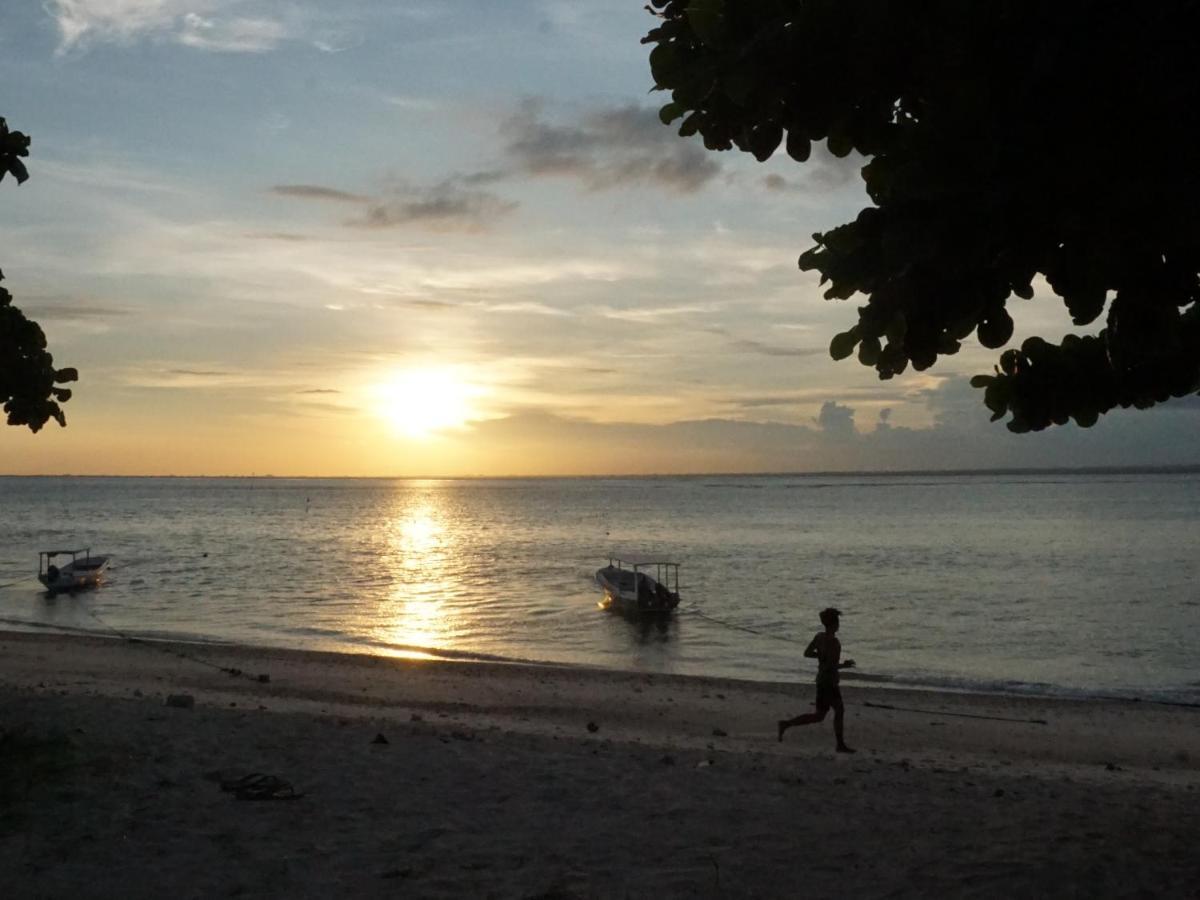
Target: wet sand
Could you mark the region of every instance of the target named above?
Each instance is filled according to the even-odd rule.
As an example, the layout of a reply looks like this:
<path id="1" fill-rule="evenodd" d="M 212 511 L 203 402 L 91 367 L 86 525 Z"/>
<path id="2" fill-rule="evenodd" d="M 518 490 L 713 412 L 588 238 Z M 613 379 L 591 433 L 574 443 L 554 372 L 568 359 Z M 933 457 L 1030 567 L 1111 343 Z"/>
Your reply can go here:
<path id="1" fill-rule="evenodd" d="M 0 864 L 6 897 L 463 897 L 1014 896 L 1197 896 L 1200 874 L 1200 710 L 1141 703 L 1020 698 L 860 687 L 846 681 L 847 739 L 859 753 L 835 755 L 831 720 L 776 737 L 775 720 L 809 710 L 813 686 L 610 672 L 590 669 L 408 660 L 250 648 L 134 643 L 96 638 L 0 633 Z M 251 772 L 277 776 L 300 796 L 243 800 L 221 786 Z M 192 707 L 167 706 L 166 697 L 190 695 Z"/>

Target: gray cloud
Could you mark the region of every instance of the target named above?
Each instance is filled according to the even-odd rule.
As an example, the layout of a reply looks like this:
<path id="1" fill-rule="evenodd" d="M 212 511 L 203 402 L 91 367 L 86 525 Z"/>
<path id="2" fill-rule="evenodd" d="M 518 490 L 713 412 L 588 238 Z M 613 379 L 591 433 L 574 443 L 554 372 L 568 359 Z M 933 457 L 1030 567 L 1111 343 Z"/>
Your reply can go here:
<path id="1" fill-rule="evenodd" d="M 338 189 L 320 185 L 304 184 L 286 184 L 272 186 L 268 192 L 278 195 L 295 198 L 325 200 L 349 203 L 364 203 L 370 201 L 368 197 Z"/>
<path id="2" fill-rule="evenodd" d="M 216 370 L 171 369 L 165 374 L 173 375 L 195 377 L 201 377 L 224 378 L 237 374 L 232 372 Z"/>
<path id="3" fill-rule="evenodd" d="M 593 191 L 646 184 L 681 193 L 696 192 L 719 174 L 721 166 L 696 143 L 682 141 L 672 130 L 661 125 L 655 109 L 631 105 L 594 111 L 569 124 L 552 124 L 543 117 L 543 104 L 529 99 L 501 125 L 501 134 L 507 141 L 506 152 L 518 172 L 537 177 L 563 177 L 576 179 Z"/>
<path id="4" fill-rule="evenodd" d="M 379 196 L 369 196 L 323 185 L 307 184 L 286 184 L 270 187 L 269 192 L 277 195 L 306 200 L 329 201 L 363 207 L 362 213 L 348 220 L 346 225 L 363 228 L 385 228 L 410 225 L 437 231 L 482 231 L 517 208 L 518 204 L 478 187 L 498 180 L 503 175 L 491 170 L 464 175 L 455 175 L 430 186 L 420 186 L 400 182 Z M 292 239 L 280 233 L 270 236 L 282 239 Z"/>
<path id="5" fill-rule="evenodd" d="M 656 109 L 630 105 L 595 110 L 565 124 L 548 122 L 539 101 L 527 100 L 499 126 L 504 145 L 504 161 L 500 166 L 452 175 L 432 185 L 417 185 L 401 182 L 380 195 L 370 196 L 320 184 L 281 184 L 270 187 L 269 193 L 290 198 L 344 203 L 363 207 L 363 211 L 345 224 L 361 228 L 420 227 L 436 231 L 484 231 L 517 209 L 519 205 L 485 188 L 515 177 L 562 177 L 577 180 L 591 191 L 647 185 L 679 193 L 697 192 L 722 171 L 719 164 L 696 143 L 685 142 L 660 123 Z M 294 238 L 279 233 L 261 236 L 285 240 Z"/>
<path id="6" fill-rule="evenodd" d="M 525 413 L 476 425 L 479 437 L 497 447 L 518 447 L 505 460 L 515 473 L 526 474 L 527 460 L 541 459 L 546 451 L 581 470 L 614 473 L 756 471 L 768 472 L 993 470 L 1197 465 L 1200 461 L 1195 438 L 1200 428 L 1200 409 L 1186 400 L 1147 411 L 1113 411 L 1090 430 L 1069 426 L 1037 434 L 1013 435 L 999 423 L 991 423 L 979 393 L 959 377 L 929 392 L 931 408 L 958 407 L 965 398 L 974 403 L 968 416 L 922 428 L 897 426 L 885 421 L 866 433 L 854 429 L 854 407 L 828 400 L 812 424 L 790 424 L 717 418 L 664 424 L 596 423 L 545 414 Z"/>
<path id="7" fill-rule="evenodd" d="M 709 327 L 702 330 L 723 337 L 730 337 L 728 345 L 733 349 L 740 351 L 775 357 L 804 357 L 822 355 L 826 352 L 824 348 L 816 347 L 805 348 L 773 344 L 749 338 L 731 338 L 728 329 L 718 327 Z"/>
<path id="8" fill-rule="evenodd" d="M 815 144 L 809 161 L 791 169 L 796 173 L 795 177 L 786 177 L 777 173 L 762 175 L 761 184 L 769 191 L 778 193 L 801 192 L 824 192 L 841 188 L 857 180 L 868 159 L 856 153 L 840 158 L 833 155 L 821 144 Z"/>
<path id="9" fill-rule="evenodd" d="M 312 389 L 299 390 L 297 393 L 305 395 L 316 395 L 341 394 L 341 390 L 333 389 L 316 388 Z"/>
<path id="10" fill-rule="evenodd" d="M 835 401 L 826 401 L 822 406 L 818 415 L 814 420 L 824 433 L 838 437 L 852 437 L 857 435 L 854 424 L 854 408 L 839 404 Z"/>
<path id="11" fill-rule="evenodd" d="M 793 347 L 771 344 L 751 339 L 735 339 L 730 342 L 730 346 L 738 350 L 776 357 L 804 357 L 824 355 L 826 352 L 825 348 L 809 348 Z"/>
<path id="12" fill-rule="evenodd" d="M 482 231 L 519 207 L 516 202 L 506 200 L 491 192 L 465 186 L 463 178 L 451 178 L 429 187 L 398 187 L 391 196 L 371 201 L 362 217 L 349 221 L 352 225 L 370 228 L 383 228 L 407 225 L 417 225 L 440 231 Z"/>
<path id="13" fill-rule="evenodd" d="M 306 235 L 288 232 L 247 232 L 244 237 L 255 240 L 268 240 L 290 242 L 302 242 L 312 240 L 312 238 Z"/>
<path id="14" fill-rule="evenodd" d="M 743 395 L 724 398 L 719 402 L 736 409 L 755 409 L 777 407 L 782 408 L 810 404 L 823 398 L 829 399 L 830 390 L 826 388 L 785 392 L 780 393 Z M 856 388 L 836 391 L 838 399 L 873 402 L 886 401 L 895 402 L 897 398 L 896 391 L 885 388 L 875 389 Z"/>
<path id="15" fill-rule="evenodd" d="M 130 310 L 113 307 L 108 307 L 68 301 L 62 302 L 39 302 L 35 300 L 18 304 L 34 320 L 83 321 L 94 321 L 118 318 L 130 315 Z"/>

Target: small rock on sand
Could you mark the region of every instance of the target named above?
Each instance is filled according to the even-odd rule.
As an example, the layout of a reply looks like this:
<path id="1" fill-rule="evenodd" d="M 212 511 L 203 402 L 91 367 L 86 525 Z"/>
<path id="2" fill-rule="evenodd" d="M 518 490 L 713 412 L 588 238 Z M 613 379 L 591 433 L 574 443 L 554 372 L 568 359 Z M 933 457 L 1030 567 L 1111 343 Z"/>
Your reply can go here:
<path id="1" fill-rule="evenodd" d="M 370 743 L 374 744 L 385 745 L 390 743 L 386 737 L 381 733 L 377 733 L 377 734 Z"/>
<path id="2" fill-rule="evenodd" d="M 589 721 L 586 726 L 588 731 L 594 733 L 599 730 L 599 726 L 594 722 Z"/>
<path id="3" fill-rule="evenodd" d="M 194 708 L 195 703 L 193 695 L 187 694 L 169 694 L 166 698 L 165 705 L 169 707 L 188 709 Z"/>

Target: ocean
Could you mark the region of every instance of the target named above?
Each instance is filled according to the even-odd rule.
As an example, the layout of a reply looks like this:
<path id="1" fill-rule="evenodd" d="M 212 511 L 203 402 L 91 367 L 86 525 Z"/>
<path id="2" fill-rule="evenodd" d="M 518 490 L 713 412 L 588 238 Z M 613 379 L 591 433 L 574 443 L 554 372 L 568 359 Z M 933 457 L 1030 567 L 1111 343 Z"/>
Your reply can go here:
<path id="1" fill-rule="evenodd" d="M 841 608 L 844 655 L 858 661 L 845 680 L 908 686 L 1200 702 L 1200 474 L 1059 474 L 806 475 L 484 480 L 324 480 L 257 478 L 0 478 L 0 628 L 112 634 L 394 655 L 529 661 L 776 681 L 812 682 L 814 664 L 800 656 L 826 605 Z M 681 564 L 682 607 L 666 621 L 635 621 L 601 609 L 593 572 L 621 552 L 665 556 Z M 94 590 L 49 599 L 35 579 L 38 550 L 83 546 L 113 559 L 106 583 Z"/>

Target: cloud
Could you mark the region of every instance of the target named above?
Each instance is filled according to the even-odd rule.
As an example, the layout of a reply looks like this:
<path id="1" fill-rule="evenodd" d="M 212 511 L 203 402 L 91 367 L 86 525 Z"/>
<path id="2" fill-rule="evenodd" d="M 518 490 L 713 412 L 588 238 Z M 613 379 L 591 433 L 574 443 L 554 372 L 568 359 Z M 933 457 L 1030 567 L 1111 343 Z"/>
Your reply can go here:
<path id="1" fill-rule="evenodd" d="M 858 182 L 862 167 L 870 160 L 855 152 L 841 159 L 830 153 L 822 143 L 814 144 L 810 159 L 798 167 L 789 160 L 789 171 L 796 174 L 790 178 L 774 172 L 762 176 L 761 183 L 768 191 L 779 193 L 824 193 L 842 188 L 849 184 Z"/>
<path id="2" fill-rule="evenodd" d="M 35 320 L 50 321 L 87 321 L 106 320 L 130 315 L 131 311 L 127 309 L 72 302 L 39 302 L 35 300 L 20 304 L 27 314 Z"/>
<path id="3" fill-rule="evenodd" d="M 280 19 L 255 12 L 264 4 L 238 0 L 46 0 L 45 9 L 54 20 L 60 35 L 59 54 L 97 42 L 126 44 L 141 40 L 166 41 L 208 51 L 245 53 L 267 51 L 293 36 L 287 24 Z"/>
<path id="4" fill-rule="evenodd" d="M 351 220 L 348 224 L 369 228 L 384 228 L 413 225 L 436 231 L 458 231 L 475 232 L 485 230 L 497 221 L 515 210 L 519 204 L 500 197 L 492 192 L 464 186 L 458 179 L 450 178 L 429 187 L 401 187 L 394 190 L 392 196 L 370 201 L 362 217 Z"/>
<path id="5" fill-rule="evenodd" d="M 826 352 L 824 348 L 809 348 L 784 346 L 771 344 L 756 340 L 743 338 L 731 340 L 729 345 L 737 350 L 775 357 L 806 357 L 822 355 Z"/>
<path id="6" fill-rule="evenodd" d="M 517 208 L 519 204 L 477 186 L 496 180 L 496 174 L 489 172 L 479 172 L 466 175 L 451 176 L 430 186 L 422 186 L 400 183 L 378 196 L 368 196 L 322 185 L 308 184 L 283 184 L 270 187 L 269 193 L 292 198 L 343 203 L 364 207 L 361 213 L 344 224 L 362 228 L 386 228 L 412 225 L 434 231 L 455 231 L 476 232 L 485 230 Z"/>
<path id="7" fill-rule="evenodd" d="M 287 37 L 287 32 L 282 23 L 267 18 L 235 18 L 220 20 L 203 17 L 195 13 L 188 13 L 183 17 L 182 25 L 175 38 L 180 44 L 200 49 L 225 52 L 262 52 L 271 49 Z"/>
<path id="8" fill-rule="evenodd" d="M 342 393 L 339 389 L 315 388 L 313 389 L 298 390 L 297 393 L 305 395 L 321 395 L 338 394 Z"/>
<path id="9" fill-rule="evenodd" d="M 278 241 L 294 243 L 313 240 L 310 236 L 302 234 L 290 232 L 247 232 L 244 237 L 255 240 Z"/>
<path id="10" fill-rule="evenodd" d="M 338 189 L 319 185 L 303 184 L 285 184 L 272 186 L 268 192 L 278 195 L 295 198 L 325 200 L 352 203 L 364 203 L 369 201 L 368 197 Z"/>
<path id="11" fill-rule="evenodd" d="M 67 183 L 120 193 L 141 192 L 179 197 L 187 196 L 187 190 L 176 183 L 167 180 L 141 168 L 136 168 L 127 163 L 112 163 L 93 158 L 85 163 L 47 159 L 38 159 L 36 174 Z"/>
<path id="12" fill-rule="evenodd" d="M 891 425 L 889 416 L 871 432 L 859 432 L 854 428 L 855 408 L 828 399 L 813 422 L 794 424 L 713 418 L 652 424 L 626 421 L 593 421 L 532 410 L 478 425 L 477 437 L 511 474 L 545 474 L 548 458 L 554 474 L 693 472 L 948 471 L 1196 465 L 1195 435 L 1200 423 L 1200 410 L 1184 402 L 1172 413 L 1124 411 L 1111 413 L 1090 430 L 1068 426 L 1033 435 L 1013 435 L 998 423 L 991 423 L 978 395 L 962 378 L 945 382 L 931 393 L 955 404 L 964 396 L 973 396 L 976 405 L 970 420 L 919 428 Z"/>
<path id="13" fill-rule="evenodd" d="M 696 143 L 684 141 L 660 123 L 655 109 L 631 105 L 595 110 L 568 124 L 554 124 L 544 119 L 542 102 L 527 99 L 501 126 L 501 134 L 506 140 L 505 152 L 517 172 L 536 177 L 563 177 L 578 180 L 592 191 L 646 185 L 680 193 L 697 192 L 720 173 L 720 165 Z"/>
<path id="14" fill-rule="evenodd" d="M 855 437 L 857 434 L 854 423 L 854 409 L 840 404 L 835 401 L 827 401 L 822 404 L 819 414 L 814 420 L 824 433 L 838 437 Z"/>
<path id="15" fill-rule="evenodd" d="M 787 391 L 756 394 L 737 395 L 724 398 L 719 401 L 723 406 L 749 410 L 763 408 L 809 406 L 816 402 L 828 401 L 832 392 L 838 399 L 864 401 L 870 404 L 882 402 L 895 402 L 898 398 L 895 390 L 884 388 L 844 388 L 833 390 L 827 387 L 822 387 L 795 391 Z"/>

